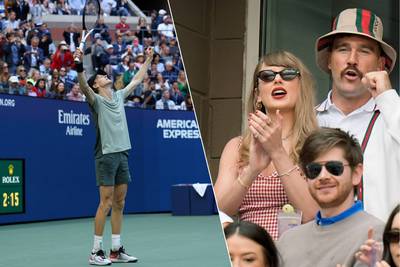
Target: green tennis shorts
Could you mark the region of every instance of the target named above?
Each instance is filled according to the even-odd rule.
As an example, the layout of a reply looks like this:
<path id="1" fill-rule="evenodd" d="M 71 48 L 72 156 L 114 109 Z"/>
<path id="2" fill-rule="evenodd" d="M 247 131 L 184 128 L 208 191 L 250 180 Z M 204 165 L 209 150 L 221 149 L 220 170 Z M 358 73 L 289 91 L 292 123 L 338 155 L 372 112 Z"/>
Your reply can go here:
<path id="1" fill-rule="evenodd" d="M 95 159 L 96 175 L 96 180 L 97 186 L 113 186 L 119 184 L 126 184 L 131 181 L 129 170 L 128 159 L 128 151 L 120 152 L 115 153 L 105 154 L 100 157 Z"/>

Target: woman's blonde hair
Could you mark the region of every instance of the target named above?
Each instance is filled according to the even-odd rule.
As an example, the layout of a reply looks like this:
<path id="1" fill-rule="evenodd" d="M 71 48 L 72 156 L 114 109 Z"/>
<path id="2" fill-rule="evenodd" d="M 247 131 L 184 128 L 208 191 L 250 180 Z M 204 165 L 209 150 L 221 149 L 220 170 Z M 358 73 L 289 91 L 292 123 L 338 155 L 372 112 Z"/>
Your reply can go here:
<path id="1" fill-rule="evenodd" d="M 262 67 L 262 65 L 273 66 L 280 66 L 288 68 L 294 68 L 300 70 L 300 91 L 299 98 L 295 106 L 295 116 L 292 135 L 293 140 L 297 140 L 297 142 L 293 144 L 289 152 L 289 156 L 296 162 L 298 162 L 298 155 L 304 141 L 311 131 L 317 128 L 317 123 L 314 110 L 315 102 L 315 93 L 313 77 L 307 67 L 295 56 L 291 53 L 286 51 L 278 51 L 264 55 L 257 65 L 253 75 L 251 91 L 248 98 L 248 107 L 247 114 L 254 113 L 257 109 L 256 105 L 259 92 L 258 87 L 258 74 Z M 241 164 L 247 164 L 249 160 L 249 147 L 251 134 L 248 128 L 242 136 L 242 140 L 239 152 L 239 157 Z M 265 108 L 262 104 L 261 111 L 266 112 Z"/>

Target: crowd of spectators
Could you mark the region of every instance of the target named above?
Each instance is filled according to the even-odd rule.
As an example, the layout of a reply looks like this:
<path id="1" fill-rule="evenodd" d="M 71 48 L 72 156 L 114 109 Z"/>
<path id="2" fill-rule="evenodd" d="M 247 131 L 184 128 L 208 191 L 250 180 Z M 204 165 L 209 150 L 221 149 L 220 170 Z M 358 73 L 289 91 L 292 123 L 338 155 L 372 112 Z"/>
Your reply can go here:
<path id="1" fill-rule="evenodd" d="M 167 109 L 192 110 L 192 104 L 186 77 L 171 18 L 165 10 L 152 11 L 149 20 L 145 17 L 139 18 L 136 28 L 128 24 L 126 15 L 130 15 L 126 0 L 103 0 L 101 3 L 104 13 L 96 23 L 91 38 L 85 50 L 86 71 L 90 74 L 98 69 L 104 69 L 113 81 L 116 90 L 124 88 L 136 73 L 145 60 L 144 50 L 148 47 L 154 47 L 156 53 L 147 74 L 142 82 L 128 99 L 127 106 L 151 109 Z M 59 0 L 55 2 L 47 0 L 32 0 L 28 1 L 18 0 L 8 1 L 6 5 L 0 0 L 0 93 L 14 94 L 77 101 L 85 101 L 85 96 L 81 93 L 77 80 L 77 73 L 74 69 L 73 53 L 79 45 L 80 37 L 80 29 L 73 24 L 69 25 L 63 33 L 63 40 L 53 40 L 52 31 L 43 20 L 45 14 L 80 14 L 83 4 L 82 0 Z M 104 22 L 104 16 L 119 15 L 119 22 L 111 29 Z"/>

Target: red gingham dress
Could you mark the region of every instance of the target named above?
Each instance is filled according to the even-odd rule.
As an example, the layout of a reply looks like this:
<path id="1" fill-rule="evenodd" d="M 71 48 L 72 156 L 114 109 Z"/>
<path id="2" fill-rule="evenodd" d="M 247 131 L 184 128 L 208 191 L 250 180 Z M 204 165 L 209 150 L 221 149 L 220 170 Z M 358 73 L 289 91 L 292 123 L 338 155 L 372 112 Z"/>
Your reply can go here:
<path id="1" fill-rule="evenodd" d="M 264 227 L 274 240 L 278 240 L 278 231 L 277 214 L 279 210 L 281 210 L 282 206 L 289 202 L 277 172 L 275 171 L 270 176 L 266 176 L 259 174 L 250 187 L 242 202 L 241 206 L 239 208 L 239 216 L 241 220 L 252 222 Z"/>

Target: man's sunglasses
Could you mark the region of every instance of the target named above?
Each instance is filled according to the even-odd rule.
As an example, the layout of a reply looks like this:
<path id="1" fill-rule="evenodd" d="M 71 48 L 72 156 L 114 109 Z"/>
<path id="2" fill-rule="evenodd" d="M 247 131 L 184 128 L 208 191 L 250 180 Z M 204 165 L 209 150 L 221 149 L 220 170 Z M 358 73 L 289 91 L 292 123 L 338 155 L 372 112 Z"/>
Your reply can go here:
<path id="1" fill-rule="evenodd" d="M 400 231 L 397 229 L 393 229 L 389 231 L 384 233 L 383 238 L 386 243 L 399 243 L 400 237 Z"/>
<path id="2" fill-rule="evenodd" d="M 312 162 L 306 165 L 305 170 L 306 177 L 310 179 L 314 179 L 318 177 L 322 170 L 322 167 L 325 166 L 326 170 L 330 173 L 335 176 L 338 176 L 342 174 L 344 170 L 344 166 L 349 166 L 349 164 L 343 164 L 343 162 L 339 161 L 328 161 L 324 163 Z"/>
<path id="3" fill-rule="evenodd" d="M 258 73 L 257 78 L 265 82 L 270 82 L 274 81 L 277 74 L 279 74 L 283 80 L 288 81 L 292 80 L 298 76 L 300 76 L 300 71 L 296 69 L 292 68 L 287 68 L 277 72 L 270 70 L 263 70 Z"/>

